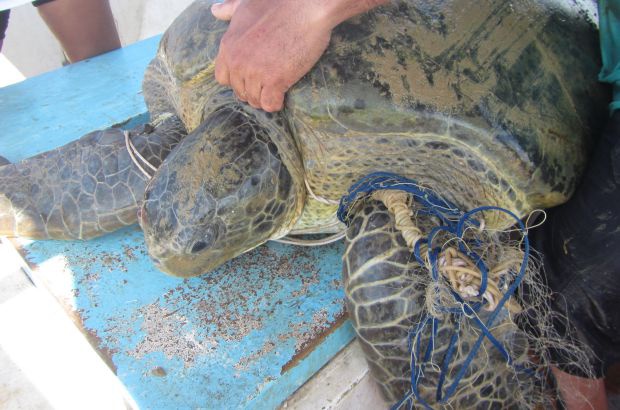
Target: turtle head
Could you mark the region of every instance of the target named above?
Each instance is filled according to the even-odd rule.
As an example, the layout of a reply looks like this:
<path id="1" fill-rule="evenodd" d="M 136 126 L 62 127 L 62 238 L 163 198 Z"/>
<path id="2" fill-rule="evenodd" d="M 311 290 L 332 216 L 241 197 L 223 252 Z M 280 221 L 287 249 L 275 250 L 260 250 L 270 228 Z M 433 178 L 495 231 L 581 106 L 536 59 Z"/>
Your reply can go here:
<path id="1" fill-rule="evenodd" d="M 139 212 L 139 219 L 150 255 L 161 270 L 176 276 L 193 276 L 210 271 L 232 258 L 257 246 L 272 238 L 281 236 L 291 229 L 301 211 L 296 184 L 269 135 L 268 127 L 262 127 L 254 116 L 233 108 L 227 108 L 218 111 L 185 138 L 163 163 L 146 189 L 144 202 Z"/>

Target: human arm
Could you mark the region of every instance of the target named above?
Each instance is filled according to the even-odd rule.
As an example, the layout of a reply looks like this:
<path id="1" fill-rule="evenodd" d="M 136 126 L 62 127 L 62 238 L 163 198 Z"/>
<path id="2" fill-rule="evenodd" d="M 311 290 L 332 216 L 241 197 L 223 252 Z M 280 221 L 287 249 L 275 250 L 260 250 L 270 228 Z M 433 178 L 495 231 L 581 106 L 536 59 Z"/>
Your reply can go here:
<path id="1" fill-rule="evenodd" d="M 231 21 L 229 28 L 221 40 L 219 53 L 216 59 L 215 74 L 217 81 L 232 88 L 239 99 L 247 102 L 254 107 L 273 112 L 282 109 L 285 92 L 311 69 L 326 49 L 334 27 L 347 19 L 385 3 L 390 0 L 227 0 L 223 3 L 214 5 L 211 10 L 216 18 Z"/>

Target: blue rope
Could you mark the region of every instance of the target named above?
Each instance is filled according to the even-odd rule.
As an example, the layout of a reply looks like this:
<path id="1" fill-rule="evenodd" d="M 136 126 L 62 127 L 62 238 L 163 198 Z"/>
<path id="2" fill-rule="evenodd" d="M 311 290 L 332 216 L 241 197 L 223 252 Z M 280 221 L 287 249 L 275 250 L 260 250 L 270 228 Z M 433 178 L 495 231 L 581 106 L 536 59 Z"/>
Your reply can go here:
<path id="1" fill-rule="evenodd" d="M 421 212 L 436 217 L 441 221 L 441 225 L 434 228 L 425 238 L 418 241 L 414 247 L 413 256 L 422 267 L 426 264 L 421 252 L 421 245 L 427 244 L 427 258 L 431 265 L 431 287 L 440 281 L 438 258 L 441 251 L 441 246 L 434 246 L 434 240 L 439 233 L 446 232 L 459 238 L 458 249 L 472 261 L 481 273 L 481 284 L 477 297 L 481 298 L 488 286 L 488 278 L 489 270 L 482 257 L 471 249 L 481 244 L 477 239 L 469 243 L 464 240 L 465 230 L 469 227 L 479 227 L 479 222 L 473 217 L 485 211 L 496 211 L 504 213 L 513 219 L 523 235 L 524 254 L 521 266 L 512 283 L 484 323 L 477 314 L 487 301 L 468 303 L 455 291 L 450 291 L 455 306 L 437 306 L 438 311 L 452 315 L 455 323 L 455 327 L 442 360 L 436 393 L 437 402 L 446 404 L 453 395 L 471 363 L 477 354 L 485 338 L 499 351 L 509 365 L 513 365 L 513 361 L 505 347 L 493 335 L 490 330 L 507 302 L 514 293 L 525 275 L 530 252 L 530 248 L 526 230 L 521 220 L 513 213 L 508 210 L 494 206 L 485 206 L 463 213 L 452 203 L 440 197 L 430 189 L 421 186 L 414 181 L 392 173 L 379 172 L 368 175 L 355 183 L 341 199 L 337 215 L 342 222 L 348 225 L 350 208 L 355 202 L 368 196 L 373 192 L 379 190 L 401 190 L 411 194 Z M 428 366 L 435 344 L 439 319 L 426 314 L 409 333 L 408 344 L 411 360 L 411 390 L 391 409 L 398 409 L 405 404 L 412 409 L 415 403 L 426 409 L 432 408 L 421 396 L 419 389 L 424 370 Z M 444 392 L 444 385 L 459 338 L 461 320 L 469 319 L 482 331 L 460 367 L 454 379 Z M 422 358 L 420 349 L 423 334 L 430 323 L 431 328 L 428 344 Z M 531 374 L 532 370 L 521 365 L 512 367 L 516 370 Z"/>

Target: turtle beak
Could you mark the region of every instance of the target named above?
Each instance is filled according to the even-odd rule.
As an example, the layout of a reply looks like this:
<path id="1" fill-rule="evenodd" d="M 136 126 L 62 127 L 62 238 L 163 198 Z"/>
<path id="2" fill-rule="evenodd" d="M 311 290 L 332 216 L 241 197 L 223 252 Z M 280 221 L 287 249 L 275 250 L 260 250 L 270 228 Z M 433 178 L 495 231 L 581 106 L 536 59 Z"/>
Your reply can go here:
<path id="1" fill-rule="evenodd" d="M 217 250 L 212 250 L 196 254 L 180 253 L 175 254 L 170 252 L 165 251 L 161 254 L 157 254 L 157 250 L 150 248 L 150 255 L 156 267 L 163 272 L 177 277 L 188 278 L 206 273 L 218 268 L 221 265 L 231 259 L 231 255 L 225 252 L 221 252 Z"/>

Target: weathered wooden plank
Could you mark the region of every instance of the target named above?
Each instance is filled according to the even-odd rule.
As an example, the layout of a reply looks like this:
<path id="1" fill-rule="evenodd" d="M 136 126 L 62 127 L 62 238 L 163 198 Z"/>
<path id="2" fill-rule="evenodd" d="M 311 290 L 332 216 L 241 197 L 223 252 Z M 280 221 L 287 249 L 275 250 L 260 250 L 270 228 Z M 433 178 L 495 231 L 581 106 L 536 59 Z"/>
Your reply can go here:
<path id="1" fill-rule="evenodd" d="M 148 258 L 141 233 L 137 227 L 131 227 L 92 241 L 21 241 L 21 250 L 37 281 L 45 285 L 61 303 L 126 386 L 138 404 L 144 408 L 272 408 L 278 405 L 352 339 L 353 331 L 345 319 L 340 278 L 342 244 L 310 249 L 271 244 L 255 249 L 205 276 L 184 280 L 169 277 L 157 271 Z M 155 52 L 158 38 L 153 38 L 129 47 L 0 90 L 0 119 L 3 131 L 0 137 L 0 153 L 15 161 L 66 143 L 94 129 L 104 128 L 127 120 L 144 121 L 145 108 L 140 91 L 142 72 Z"/>
<path id="2" fill-rule="evenodd" d="M 201 277 L 183 280 L 166 276 L 157 271 L 148 259 L 140 230 L 131 228 L 88 242 L 39 241 L 23 245 L 23 251 L 36 277 L 44 282 L 80 324 L 142 408 L 273 408 L 299 387 L 351 339 L 352 331 L 344 317 L 339 269 L 342 244 L 318 248 L 294 248 L 278 244 L 262 246 Z"/>

